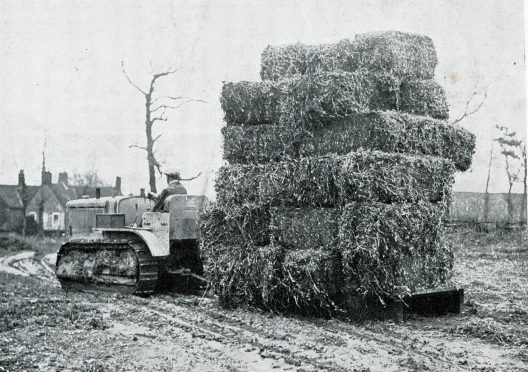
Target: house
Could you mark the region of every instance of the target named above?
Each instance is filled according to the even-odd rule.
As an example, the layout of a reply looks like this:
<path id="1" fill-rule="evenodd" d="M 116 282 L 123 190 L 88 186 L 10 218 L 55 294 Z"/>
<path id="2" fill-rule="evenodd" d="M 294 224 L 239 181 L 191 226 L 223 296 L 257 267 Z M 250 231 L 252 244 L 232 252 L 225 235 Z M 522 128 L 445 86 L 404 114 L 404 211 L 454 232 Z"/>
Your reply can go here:
<path id="1" fill-rule="evenodd" d="M 27 202 L 32 199 L 37 192 L 39 188 L 38 186 L 25 186 L 25 179 L 23 170 L 20 170 L 17 185 L 0 185 L 0 232 L 21 232 L 23 228 L 24 216 L 25 215 L 24 208 L 24 199 Z"/>
<path id="2" fill-rule="evenodd" d="M 52 183 L 52 174 L 48 171 L 42 171 L 42 183 L 38 190 L 29 201 L 26 212 L 27 215 L 32 217 L 39 224 L 39 211 L 42 207 L 42 226 L 45 233 L 57 233 L 64 232 L 67 224 L 66 203 L 71 200 L 79 199 L 83 197 L 96 197 L 96 189 L 100 189 L 100 196 L 117 196 L 122 195 L 121 188 L 121 181 L 120 177 L 116 177 L 116 181 L 114 186 L 105 186 L 99 187 L 70 185 L 68 181 L 68 175 L 66 171 L 59 174 L 57 183 Z"/>

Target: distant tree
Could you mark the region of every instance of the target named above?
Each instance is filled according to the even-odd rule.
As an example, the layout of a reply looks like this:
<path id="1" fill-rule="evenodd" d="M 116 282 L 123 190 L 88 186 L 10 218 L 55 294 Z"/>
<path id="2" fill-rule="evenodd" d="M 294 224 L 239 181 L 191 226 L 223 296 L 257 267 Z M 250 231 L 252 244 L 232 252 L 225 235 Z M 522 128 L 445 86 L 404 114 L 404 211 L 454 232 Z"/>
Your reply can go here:
<path id="1" fill-rule="evenodd" d="M 492 141 L 490 153 L 486 183 L 485 191 L 484 208 L 484 222 L 488 222 L 489 216 L 489 185 L 491 172 L 491 168 L 493 157 L 493 141 Z"/>
<path id="2" fill-rule="evenodd" d="M 98 176 L 98 172 L 95 170 L 90 170 L 84 173 L 76 173 L 71 176 L 69 182 L 71 185 L 78 186 L 87 186 L 98 187 L 105 186 L 109 186 L 111 185 L 104 181 Z"/>
<path id="3" fill-rule="evenodd" d="M 162 134 L 153 135 L 153 128 L 156 123 L 168 121 L 167 111 L 177 109 L 190 102 L 205 102 L 205 101 L 184 96 L 158 95 L 156 91 L 156 84 L 159 79 L 166 77 L 177 72 L 180 69 L 174 68 L 170 68 L 164 71 L 155 73 L 151 70 L 151 78 L 147 89 L 143 89 L 133 82 L 125 71 L 123 60 L 122 63 L 122 70 L 124 75 L 128 82 L 144 96 L 145 102 L 145 126 L 146 142 L 145 146 L 134 144 L 129 147 L 144 150 L 147 154 L 150 192 L 157 192 L 155 172 L 156 168 L 161 175 L 161 165 L 156 157 L 155 144 Z"/>
<path id="4" fill-rule="evenodd" d="M 20 170 L 18 178 L 18 190 L 19 196 L 22 202 L 23 211 L 23 215 L 22 236 L 26 236 L 28 232 L 27 225 L 27 221 L 26 217 L 27 207 L 29 203 L 29 197 L 27 187 L 25 180 L 25 176 L 23 170 Z"/>
<path id="5" fill-rule="evenodd" d="M 527 146 L 524 142 L 521 149 L 522 167 L 524 171 L 523 178 L 523 204 L 521 210 L 521 220 L 525 225 L 527 222 L 527 217 L 528 219 L 527 212 L 528 199 L 527 188 L 527 171 L 528 167 L 527 154 Z"/>
<path id="6" fill-rule="evenodd" d="M 495 139 L 499 144 L 501 148 L 501 153 L 504 157 L 505 161 L 505 168 L 507 175 L 509 185 L 508 192 L 508 197 L 507 201 L 508 205 L 508 217 L 510 223 L 513 219 L 513 202 L 511 192 L 515 183 L 520 181 L 520 175 L 521 170 L 526 163 L 522 161 L 523 157 L 523 152 L 526 153 L 525 146 L 523 147 L 522 141 L 517 138 L 517 133 L 505 126 L 496 125 L 496 128 L 500 131 L 501 136 Z M 526 176 L 524 180 L 526 190 Z M 527 158 L 525 154 L 523 158 Z"/>

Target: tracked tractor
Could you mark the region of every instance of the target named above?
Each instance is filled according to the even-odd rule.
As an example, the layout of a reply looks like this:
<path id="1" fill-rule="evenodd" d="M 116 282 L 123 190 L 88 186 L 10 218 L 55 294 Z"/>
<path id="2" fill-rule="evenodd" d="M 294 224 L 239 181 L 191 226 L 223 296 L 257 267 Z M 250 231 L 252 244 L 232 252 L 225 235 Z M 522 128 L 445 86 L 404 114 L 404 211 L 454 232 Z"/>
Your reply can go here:
<path id="1" fill-rule="evenodd" d="M 67 232 L 70 238 L 61 247 L 57 255 L 56 274 L 63 288 L 69 290 L 105 290 L 146 296 L 164 288 L 178 287 L 183 277 L 200 277 L 203 272 L 198 241 L 200 212 L 208 205 L 208 199 L 204 196 L 182 195 L 171 195 L 165 201 L 165 212 L 150 212 L 155 202 L 144 196 L 126 196 L 91 198 L 74 200 L 67 203 Z"/>

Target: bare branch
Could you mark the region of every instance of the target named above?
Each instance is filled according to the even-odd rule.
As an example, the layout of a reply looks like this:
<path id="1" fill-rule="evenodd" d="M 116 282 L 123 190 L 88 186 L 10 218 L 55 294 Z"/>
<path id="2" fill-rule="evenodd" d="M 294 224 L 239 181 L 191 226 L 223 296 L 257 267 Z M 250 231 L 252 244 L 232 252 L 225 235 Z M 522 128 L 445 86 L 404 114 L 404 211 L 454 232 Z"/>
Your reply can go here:
<path id="1" fill-rule="evenodd" d="M 165 123 L 168 119 L 165 117 L 157 117 L 152 119 L 151 118 L 151 122 L 152 124 L 157 121 L 165 121 Z"/>
<path id="2" fill-rule="evenodd" d="M 151 75 L 152 74 L 154 74 L 154 70 L 152 62 L 152 60 L 151 58 L 149 62 L 150 68 Z"/>
<path id="3" fill-rule="evenodd" d="M 137 145 L 138 144 L 133 144 L 135 145 L 130 145 L 129 148 L 135 148 L 143 150 L 148 152 L 148 149 L 146 147 Z"/>
<path id="4" fill-rule="evenodd" d="M 177 100 L 185 99 L 190 100 L 200 101 L 205 103 L 207 102 L 199 99 L 193 99 L 187 96 L 161 96 L 152 100 L 151 105 L 154 105 L 155 103 L 164 99 Z"/>
<path id="5" fill-rule="evenodd" d="M 176 68 L 172 67 L 173 68 L 170 68 L 166 71 L 160 73 L 154 74 L 153 73 L 153 77 L 152 81 L 154 82 L 158 79 L 164 76 L 166 76 L 174 73 L 178 71 L 180 69 Z"/>
<path id="6" fill-rule="evenodd" d="M 153 153 L 152 156 L 153 163 L 160 175 L 164 174 L 163 173 L 161 169 L 161 165 L 157 160 L 154 155 Z"/>
<path id="7" fill-rule="evenodd" d="M 166 105 L 161 105 L 153 109 L 151 109 L 151 113 L 153 113 L 161 109 L 165 109 L 164 110 L 168 109 L 172 109 L 173 107 L 174 106 Z"/>
<path id="8" fill-rule="evenodd" d="M 458 123 L 470 116 L 474 114 L 480 110 L 484 104 L 487 98 L 487 86 L 481 89 L 480 92 L 475 86 L 475 89 L 469 98 L 466 102 L 465 108 L 463 112 L 451 123 L 454 124 Z M 470 107 L 474 101 L 481 93 L 482 95 L 480 102 L 476 105 L 474 109 L 470 109 Z"/>
<path id="9" fill-rule="evenodd" d="M 133 82 L 132 81 L 126 72 L 124 65 L 124 61 L 122 60 L 121 64 L 122 66 L 122 70 L 124 75 L 130 84 L 143 94 L 146 95 L 147 95 L 147 93 L 139 87 Z"/>
<path id="10" fill-rule="evenodd" d="M 178 109 L 188 103 L 193 102 L 199 102 L 206 103 L 206 101 L 199 99 L 187 99 L 187 100 L 177 105 L 161 105 L 151 110 L 151 112 L 154 112 L 162 108 L 165 109 Z"/>
<path id="11" fill-rule="evenodd" d="M 157 135 L 152 141 L 153 145 L 162 135 L 161 133 Z"/>
<path id="12" fill-rule="evenodd" d="M 199 177 L 202 173 L 203 172 L 199 172 L 197 175 L 191 178 L 186 179 L 180 178 L 180 181 L 190 181 L 195 179 Z"/>

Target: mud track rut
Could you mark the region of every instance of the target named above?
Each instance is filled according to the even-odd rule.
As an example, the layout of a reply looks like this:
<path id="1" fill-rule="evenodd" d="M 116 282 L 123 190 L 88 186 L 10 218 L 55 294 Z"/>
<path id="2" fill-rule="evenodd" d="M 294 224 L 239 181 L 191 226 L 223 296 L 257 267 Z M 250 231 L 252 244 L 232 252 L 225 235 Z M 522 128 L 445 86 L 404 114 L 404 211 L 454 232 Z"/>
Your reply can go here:
<path id="1" fill-rule="evenodd" d="M 236 349 L 243 347 L 259 350 L 258 355 L 262 358 L 282 359 L 287 365 L 300 366 L 307 370 L 350 371 L 350 359 L 339 360 L 338 352 L 343 352 L 342 348 L 334 348 L 313 341 L 313 336 L 317 335 L 318 339 L 336 340 L 340 346 L 348 342 L 352 348 L 365 343 L 364 353 L 366 358 L 371 351 L 379 356 L 386 354 L 390 356 L 399 356 L 402 361 L 410 356 L 421 360 L 424 365 L 431 366 L 439 370 L 470 370 L 451 361 L 448 355 L 436 351 L 433 345 L 427 348 L 425 354 L 423 348 L 413 350 L 408 343 L 402 342 L 401 335 L 385 326 L 382 334 L 362 327 L 335 321 L 323 321 L 304 319 L 294 321 L 295 325 L 294 329 L 289 329 L 282 318 L 257 314 L 246 319 L 237 316 L 238 312 L 207 309 L 176 304 L 171 296 L 151 297 L 146 305 L 126 304 L 145 314 L 150 314 L 153 319 L 163 319 L 169 327 L 180 329 L 193 334 L 194 338 L 202 338 L 207 348 L 207 341 L 216 341 Z M 280 324 L 277 331 L 270 329 L 269 324 L 275 321 Z M 270 319 L 268 325 L 262 323 L 262 317 Z"/>

